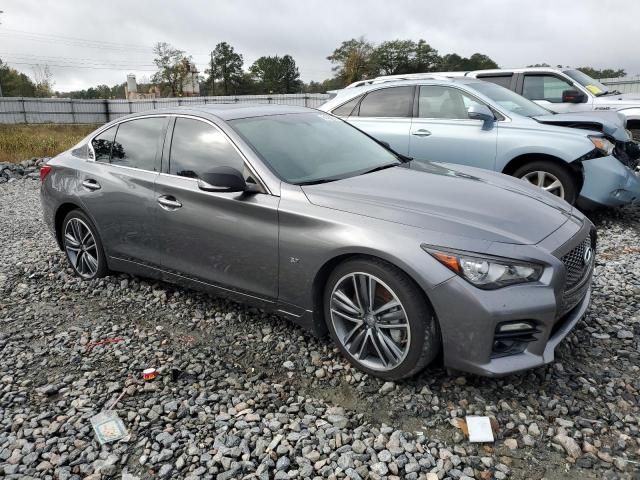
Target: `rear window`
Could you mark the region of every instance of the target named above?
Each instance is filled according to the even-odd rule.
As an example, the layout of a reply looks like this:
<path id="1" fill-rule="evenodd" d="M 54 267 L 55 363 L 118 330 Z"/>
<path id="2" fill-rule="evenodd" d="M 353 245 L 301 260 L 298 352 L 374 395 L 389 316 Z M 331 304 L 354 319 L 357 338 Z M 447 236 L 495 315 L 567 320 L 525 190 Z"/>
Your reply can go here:
<path id="1" fill-rule="evenodd" d="M 366 95 L 362 102 L 361 102 L 358 115 L 361 117 L 410 117 L 412 111 L 414 96 L 414 87 L 410 86 L 386 88 L 374 91 Z"/>
<path id="2" fill-rule="evenodd" d="M 507 75 L 483 75 L 476 78 L 499 85 L 503 87 L 510 88 L 513 75 L 509 74 Z"/>
<path id="3" fill-rule="evenodd" d="M 119 124 L 115 139 L 111 152 L 111 163 L 118 165 L 141 169 L 151 171 L 159 171 L 159 166 L 156 160 L 159 143 L 163 132 L 166 121 L 166 117 L 153 117 L 129 121 Z"/>

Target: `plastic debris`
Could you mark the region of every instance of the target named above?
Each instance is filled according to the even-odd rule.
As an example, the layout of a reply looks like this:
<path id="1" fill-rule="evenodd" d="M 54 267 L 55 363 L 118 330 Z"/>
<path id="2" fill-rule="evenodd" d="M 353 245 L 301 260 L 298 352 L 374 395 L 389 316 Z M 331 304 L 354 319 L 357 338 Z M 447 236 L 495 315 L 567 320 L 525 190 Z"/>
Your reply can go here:
<path id="1" fill-rule="evenodd" d="M 102 444 L 110 443 L 121 439 L 128 436 L 128 432 L 124 425 L 124 424 L 115 411 L 108 410 L 100 413 L 91 418 L 90 421 L 99 442 Z"/>
<path id="2" fill-rule="evenodd" d="M 143 371 L 143 378 L 145 381 L 149 381 L 154 379 L 158 376 L 158 371 L 154 368 L 148 368 Z"/>
<path id="3" fill-rule="evenodd" d="M 479 443 L 486 442 L 494 442 L 494 436 L 492 427 L 492 423 L 489 417 L 483 416 L 467 416 L 465 419 L 469 440 L 471 442 L 475 442 Z"/>

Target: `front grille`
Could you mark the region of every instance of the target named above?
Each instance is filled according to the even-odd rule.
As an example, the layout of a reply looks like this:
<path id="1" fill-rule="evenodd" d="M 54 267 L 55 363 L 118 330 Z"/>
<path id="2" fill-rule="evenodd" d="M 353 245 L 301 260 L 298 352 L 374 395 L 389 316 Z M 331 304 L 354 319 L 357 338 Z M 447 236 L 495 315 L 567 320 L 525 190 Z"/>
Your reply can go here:
<path id="1" fill-rule="evenodd" d="M 595 232 L 591 232 L 586 238 L 570 251 L 564 255 L 561 259 L 566 269 L 566 277 L 564 289 L 561 301 L 557 313 L 557 317 L 564 315 L 578 304 L 584 297 L 590 285 L 590 278 L 595 262 L 595 253 L 596 247 Z M 591 257 L 587 262 L 584 255 L 590 246 L 592 253 Z"/>
<path id="2" fill-rule="evenodd" d="M 586 237 L 581 243 L 566 254 L 561 259 L 566 269 L 566 276 L 565 291 L 570 290 L 579 283 L 590 269 L 593 261 L 585 262 L 585 254 L 587 250 L 592 245 L 592 241 L 590 237 Z"/>

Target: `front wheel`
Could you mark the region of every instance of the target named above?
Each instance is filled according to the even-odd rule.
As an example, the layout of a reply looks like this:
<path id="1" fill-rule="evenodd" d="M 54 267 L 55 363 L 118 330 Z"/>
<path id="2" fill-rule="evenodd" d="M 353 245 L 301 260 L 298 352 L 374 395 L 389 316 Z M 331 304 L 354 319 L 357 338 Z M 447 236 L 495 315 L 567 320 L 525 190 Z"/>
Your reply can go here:
<path id="1" fill-rule="evenodd" d="M 358 368 L 372 375 L 388 380 L 398 380 L 416 374 L 435 358 L 440 350 L 440 340 L 435 317 L 421 289 L 404 273 L 388 263 L 374 259 L 354 259 L 339 265 L 329 277 L 324 296 L 325 318 L 333 340 L 344 355 Z"/>
<path id="2" fill-rule="evenodd" d="M 577 198 L 578 188 L 577 183 L 573 175 L 563 166 L 551 161 L 541 160 L 527 163 L 515 171 L 513 175 L 565 200 L 568 203 L 573 204 Z"/>

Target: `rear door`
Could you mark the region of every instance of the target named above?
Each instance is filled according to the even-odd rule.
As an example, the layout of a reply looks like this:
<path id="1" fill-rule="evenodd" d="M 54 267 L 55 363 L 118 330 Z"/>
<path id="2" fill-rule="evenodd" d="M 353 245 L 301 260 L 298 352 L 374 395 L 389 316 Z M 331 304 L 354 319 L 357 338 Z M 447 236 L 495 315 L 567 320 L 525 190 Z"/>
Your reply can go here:
<path id="1" fill-rule="evenodd" d="M 419 160 L 439 161 L 463 164 L 493 170 L 495 166 L 498 124 L 494 123 L 492 128 L 484 130 L 482 121 L 469 119 L 468 108 L 475 104 L 485 104 L 458 88 L 442 85 L 420 85 L 418 95 L 417 116 L 413 118 L 410 137 L 409 156 Z"/>
<path id="2" fill-rule="evenodd" d="M 349 115 L 348 121 L 378 140 L 386 142 L 396 151 L 404 155 L 408 155 L 409 149 L 409 133 L 411 126 L 411 118 L 414 100 L 414 86 L 398 86 L 378 89 L 367 93 Z M 332 112 L 340 116 L 340 107 Z"/>
<path id="3" fill-rule="evenodd" d="M 155 214 L 158 218 L 159 227 L 156 233 L 163 253 L 162 260 L 163 269 L 171 273 L 237 292 L 246 292 L 264 298 L 275 298 L 277 294 L 278 254 L 278 212 L 279 197 L 269 194 L 263 187 L 263 193 L 207 192 L 198 187 L 199 175 L 218 166 L 230 166 L 244 172 L 246 181 L 257 183 L 257 178 L 238 149 L 221 129 L 208 121 L 194 117 L 177 117 L 170 127 L 172 134 L 167 172 L 159 175 L 156 185 Z"/>
<path id="4" fill-rule="evenodd" d="M 162 145 L 168 117 L 155 115 L 123 122 L 108 129 L 92 139 L 90 153 L 91 161 L 87 163 L 88 168 L 79 172 L 81 188 L 79 197 L 96 224 L 107 256 L 154 266 L 159 265 L 159 256 L 155 239 L 155 212 L 154 183 L 159 173 Z"/>

